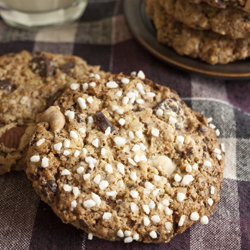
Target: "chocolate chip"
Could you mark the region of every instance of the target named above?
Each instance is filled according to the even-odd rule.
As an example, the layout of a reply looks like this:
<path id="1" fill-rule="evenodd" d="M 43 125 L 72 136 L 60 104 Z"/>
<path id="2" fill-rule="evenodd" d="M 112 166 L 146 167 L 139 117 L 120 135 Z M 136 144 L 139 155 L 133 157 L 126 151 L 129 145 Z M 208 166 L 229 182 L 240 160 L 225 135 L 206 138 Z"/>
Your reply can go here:
<path id="1" fill-rule="evenodd" d="M 106 129 L 109 127 L 111 128 L 111 132 L 112 132 L 116 129 L 115 128 L 112 124 L 101 111 L 97 111 L 95 116 L 96 122 L 99 127 L 101 130 L 101 131 L 105 133 Z"/>
<path id="2" fill-rule="evenodd" d="M 47 191 L 47 186 L 42 186 L 42 191 L 41 189 L 42 194 L 46 197 L 48 196 Z"/>
<path id="3" fill-rule="evenodd" d="M 204 133 L 205 131 L 205 129 L 201 128 L 200 127 L 200 132 Z"/>
<path id="4" fill-rule="evenodd" d="M 138 108 L 134 111 L 139 112 L 140 112 L 144 110 L 143 108 L 137 107 Z"/>
<path id="5" fill-rule="evenodd" d="M 80 226 L 85 228 L 89 228 L 88 224 L 84 219 L 80 219 L 82 220 L 79 220 L 80 224 Z"/>
<path id="6" fill-rule="evenodd" d="M 75 67 L 76 62 L 74 61 L 70 61 L 70 62 L 65 64 L 61 66 L 60 65 L 60 69 L 64 72 L 68 72 L 69 70 L 70 69 Z"/>
<path id="7" fill-rule="evenodd" d="M 202 125 L 200 123 L 197 128 L 197 130 L 201 132 L 202 133 L 204 133 L 206 131 Z"/>
<path id="8" fill-rule="evenodd" d="M 50 189 L 53 193 L 56 193 L 57 189 L 57 184 L 55 180 L 48 180 L 47 184 Z"/>
<path id="9" fill-rule="evenodd" d="M 186 156 L 190 156 L 189 155 L 193 154 L 194 150 L 194 149 L 195 148 L 191 147 L 187 150 Z"/>
<path id="10" fill-rule="evenodd" d="M 203 149 L 206 153 L 208 151 L 206 146 L 203 146 Z"/>
<path id="11" fill-rule="evenodd" d="M 1 137 L 0 140 L 0 144 L 2 144 L 7 148 L 13 148 L 17 149 L 21 138 L 25 132 L 26 128 L 26 126 L 22 126 L 20 127 L 13 127 L 6 131 L 5 132 Z"/>
<path id="12" fill-rule="evenodd" d="M 61 97 L 61 96 L 66 89 L 67 88 L 63 88 L 59 89 L 55 95 L 51 97 L 50 96 L 47 100 L 46 99 L 47 103 L 46 109 L 53 105 L 54 102 L 60 97 Z"/>
<path id="13" fill-rule="evenodd" d="M 82 115 L 80 113 L 76 113 L 75 116 L 78 123 L 83 124 L 84 124 L 84 118 L 80 116 Z"/>
<path id="14" fill-rule="evenodd" d="M 181 155 L 182 158 L 184 154 L 182 151 L 181 151 L 175 148 L 176 153 Z"/>
<path id="15" fill-rule="evenodd" d="M 175 128 L 178 132 L 180 129 L 180 128 L 178 124 L 176 122 L 175 124 Z"/>
<path id="16" fill-rule="evenodd" d="M 10 78 L 7 78 L 3 80 L 0 80 L 0 90 L 2 90 L 6 93 L 11 93 L 9 92 L 13 91 L 14 87 L 14 83 L 13 82 Z"/>
<path id="17" fill-rule="evenodd" d="M 55 70 L 55 66 L 54 66 L 52 61 L 48 58 L 44 56 L 40 57 L 36 57 L 32 59 L 32 68 L 34 72 L 38 74 L 42 77 L 47 77 L 53 75 L 53 74 Z"/>

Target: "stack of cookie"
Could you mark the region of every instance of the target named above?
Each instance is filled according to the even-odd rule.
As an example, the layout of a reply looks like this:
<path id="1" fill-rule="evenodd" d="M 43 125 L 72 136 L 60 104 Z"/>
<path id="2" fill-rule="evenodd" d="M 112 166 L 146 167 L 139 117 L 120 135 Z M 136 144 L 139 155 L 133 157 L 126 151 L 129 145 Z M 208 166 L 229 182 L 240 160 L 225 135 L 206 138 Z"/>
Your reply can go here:
<path id="1" fill-rule="evenodd" d="M 245 1 L 236 1 L 196 0 L 145 0 L 146 6 L 146 12 L 153 21 L 157 30 L 157 38 L 161 43 L 166 44 L 172 47 L 181 55 L 186 55 L 195 58 L 199 58 L 204 61 L 211 64 L 225 64 L 233 61 L 247 58 L 250 54 L 249 48 L 250 44 L 250 9 Z"/>
<path id="2" fill-rule="evenodd" d="M 181 233 L 195 223 L 207 224 L 210 216 L 220 198 L 219 194 L 223 179 L 224 157 L 223 148 L 215 136 L 220 134 L 207 124 L 207 119 L 202 115 L 189 109 L 174 91 L 166 87 L 156 84 L 146 78 L 142 71 L 126 76 L 121 73 L 117 75 L 101 72 L 98 67 L 91 67 L 81 58 L 45 53 L 36 54 L 33 59 L 27 51 L 16 54 L 7 55 L 0 58 L 0 72 L 1 76 L 0 87 L 0 164 L 1 174 L 15 167 L 26 170 L 26 174 L 33 184 L 35 190 L 42 200 L 51 206 L 56 215 L 65 223 L 69 223 L 87 232 L 89 240 L 96 236 L 110 241 L 121 240 L 127 243 L 137 241 L 158 243 L 170 241 L 176 234 Z"/>

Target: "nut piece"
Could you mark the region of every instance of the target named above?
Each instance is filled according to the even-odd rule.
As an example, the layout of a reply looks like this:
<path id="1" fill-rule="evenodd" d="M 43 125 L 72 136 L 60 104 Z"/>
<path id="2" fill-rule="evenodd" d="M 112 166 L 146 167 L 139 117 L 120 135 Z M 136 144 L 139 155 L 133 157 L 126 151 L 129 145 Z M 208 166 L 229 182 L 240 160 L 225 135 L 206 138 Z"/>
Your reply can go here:
<path id="1" fill-rule="evenodd" d="M 2 144 L 7 148 L 13 148 L 17 149 L 19 145 L 21 139 L 24 134 L 27 127 L 26 126 L 22 126 L 20 127 L 16 126 L 7 130 L 0 138 L 0 144 Z"/>
<path id="2" fill-rule="evenodd" d="M 64 127 L 65 123 L 65 119 L 64 115 L 60 112 L 59 107 L 51 106 L 44 112 L 41 118 L 41 121 L 46 122 L 48 122 L 53 132 L 58 132 Z"/>

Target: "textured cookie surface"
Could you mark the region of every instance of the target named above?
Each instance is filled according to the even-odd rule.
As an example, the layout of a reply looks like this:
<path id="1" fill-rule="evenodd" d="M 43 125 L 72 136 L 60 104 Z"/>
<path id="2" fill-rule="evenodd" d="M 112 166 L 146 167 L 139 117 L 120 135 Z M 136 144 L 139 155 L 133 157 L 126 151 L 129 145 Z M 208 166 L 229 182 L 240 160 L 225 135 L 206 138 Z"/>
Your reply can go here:
<path id="1" fill-rule="evenodd" d="M 206 3 L 194 4 L 189 2 L 185 0 L 160 0 L 161 6 L 165 9 L 166 13 L 173 16 L 176 20 L 181 22 L 191 28 L 202 30 L 211 30 L 222 35 L 227 35 L 235 39 L 241 38 L 245 38 L 250 36 L 250 26 L 249 13 L 241 10 L 235 10 L 235 8 L 229 7 L 225 9 L 220 9 L 212 7 Z"/>
<path id="2" fill-rule="evenodd" d="M 173 16 L 166 13 L 165 9 L 160 5 L 159 0 L 146 0 L 146 12 L 153 21 L 157 30 L 157 40 L 162 43 L 174 48 L 174 49 L 178 54 L 200 59 L 210 64 L 224 64 L 249 57 L 250 53 L 249 47 L 250 43 L 250 38 L 240 39 L 235 39 L 209 31 L 196 30 L 188 27 L 184 24 L 175 20 Z"/>
<path id="3" fill-rule="evenodd" d="M 200 3 L 204 2 L 212 6 L 219 8 L 226 8 L 227 6 L 231 6 L 238 9 L 241 9 L 247 12 L 250 12 L 250 4 L 249 0 L 188 0 L 188 1 L 196 4 L 200 4 Z"/>
<path id="4" fill-rule="evenodd" d="M 29 134 L 30 136 L 38 114 L 42 112 L 54 102 L 63 92 L 67 85 L 75 81 L 80 81 L 83 76 L 92 72 L 98 72 L 99 68 L 90 66 L 83 60 L 78 57 L 47 53 L 41 53 L 37 54 L 33 57 L 26 50 L 16 54 L 8 54 L 0 57 L 0 174 L 10 171 L 12 167 L 17 170 L 25 168 L 24 160 L 27 150 Z"/>
<path id="5" fill-rule="evenodd" d="M 84 84 L 74 84 L 44 113 L 42 118 L 43 122 L 38 124 L 35 132 L 31 140 L 27 158 L 28 160 L 27 176 L 33 183 L 35 190 L 42 199 L 51 206 L 54 211 L 62 220 L 84 230 L 92 235 L 112 241 L 123 240 L 127 243 L 134 240 L 149 243 L 169 242 L 177 233 L 182 233 L 195 222 L 208 223 L 208 219 L 219 199 L 219 191 L 223 180 L 224 157 L 221 146 L 217 141 L 214 130 L 207 126 L 206 118 L 187 107 L 174 91 L 160 85 L 154 84 L 140 71 L 137 76 L 112 75 L 107 74 L 105 78 L 96 79 L 86 78 Z"/>

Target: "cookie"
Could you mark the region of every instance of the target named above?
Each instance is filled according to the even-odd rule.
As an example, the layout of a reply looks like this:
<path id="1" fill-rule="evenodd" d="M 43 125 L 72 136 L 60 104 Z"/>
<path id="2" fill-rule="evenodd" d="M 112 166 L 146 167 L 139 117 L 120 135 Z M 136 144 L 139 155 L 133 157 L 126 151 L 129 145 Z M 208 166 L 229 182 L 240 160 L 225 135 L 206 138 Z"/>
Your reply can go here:
<path id="1" fill-rule="evenodd" d="M 225 9 L 220 9 L 212 7 L 206 3 L 194 4 L 184 0 L 160 0 L 160 4 L 165 10 L 168 15 L 172 15 L 175 19 L 175 20 L 183 23 L 189 27 L 194 29 L 205 30 L 211 30 L 216 33 L 229 36 L 234 39 L 250 37 L 250 26 L 249 13 L 244 11 L 238 10 L 232 7 L 228 7 Z"/>
<path id="2" fill-rule="evenodd" d="M 27 151 L 29 134 L 31 135 L 39 113 L 43 112 L 47 107 L 51 106 L 56 99 L 60 96 L 68 85 L 75 81 L 81 82 L 81 79 L 87 74 L 99 72 L 99 67 L 94 67 L 90 66 L 83 60 L 74 56 L 67 56 L 58 54 L 44 53 L 38 53 L 33 57 L 26 50 L 16 54 L 8 54 L 0 57 L 0 175 L 13 169 L 18 170 L 25 168 L 25 156 Z"/>
<path id="3" fill-rule="evenodd" d="M 153 19 L 157 32 L 157 39 L 158 41 L 171 47 L 179 54 L 188 56 L 194 58 L 198 58 L 210 64 L 226 64 L 238 60 L 244 59 L 250 56 L 250 52 L 249 48 L 250 44 L 250 38 L 240 39 L 233 39 L 227 36 L 225 36 L 209 31 L 196 30 L 188 27 L 184 24 L 175 20 L 173 16 L 166 13 L 165 9 L 160 6 L 159 1 L 151 0 L 146 0 L 146 11 L 152 19 L 152 12 L 153 14 Z"/>
<path id="4" fill-rule="evenodd" d="M 188 0 L 188 1 L 196 4 L 200 4 L 200 3 L 204 2 L 214 7 L 221 8 L 226 8 L 228 6 L 234 7 L 234 8 L 243 10 L 249 13 L 250 11 L 250 5 L 248 0 Z"/>
<path id="5" fill-rule="evenodd" d="M 27 176 L 32 181 L 35 190 L 42 200 L 49 204 L 55 213 L 65 223 L 69 223 L 89 233 L 90 240 L 94 236 L 112 241 L 123 241 L 128 244 L 134 240 L 149 243 L 169 242 L 175 235 L 183 232 L 197 221 L 207 225 L 208 219 L 220 197 L 219 193 L 223 179 L 224 157 L 221 146 L 217 141 L 215 131 L 207 125 L 206 118 L 202 115 L 189 109 L 175 92 L 166 87 L 153 83 L 145 77 L 143 72 L 139 71 L 138 75 L 125 76 L 121 73 L 117 75 L 108 74 L 94 81 L 87 77 L 84 84 L 72 84 L 56 102 L 48 109 L 44 113 L 31 140 L 27 158 Z"/>

